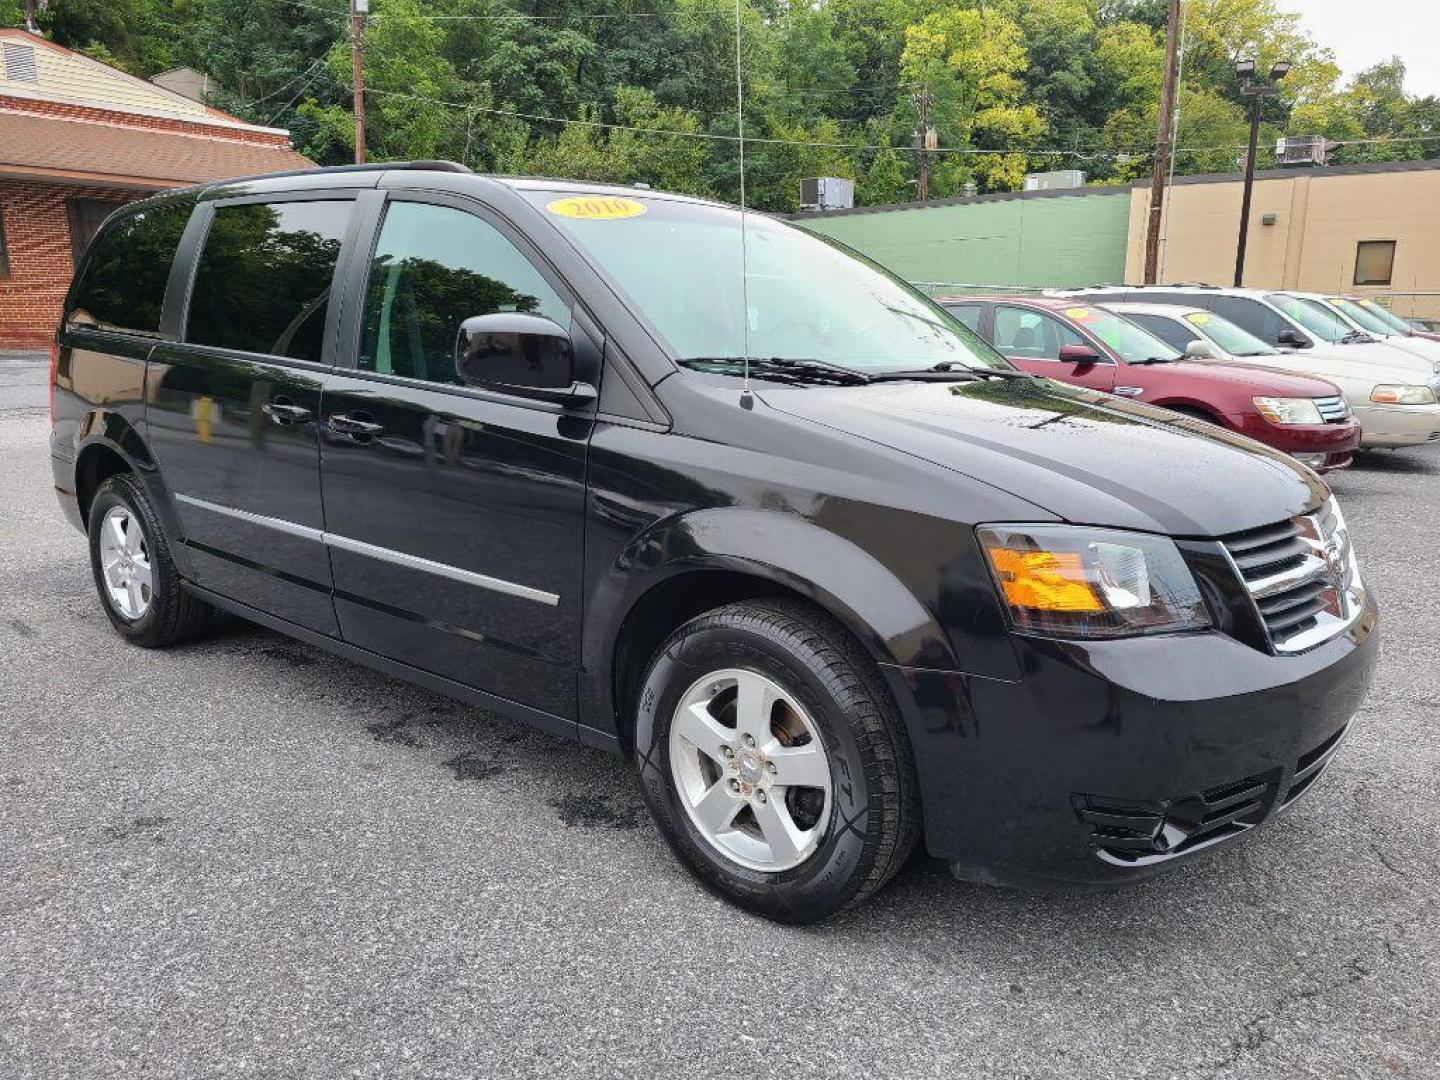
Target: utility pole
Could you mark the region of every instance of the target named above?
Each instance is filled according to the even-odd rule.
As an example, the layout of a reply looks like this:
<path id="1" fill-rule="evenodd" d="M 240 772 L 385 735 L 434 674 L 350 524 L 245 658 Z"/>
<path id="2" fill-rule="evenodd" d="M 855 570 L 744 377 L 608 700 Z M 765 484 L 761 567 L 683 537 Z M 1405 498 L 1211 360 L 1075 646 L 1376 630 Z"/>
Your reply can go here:
<path id="1" fill-rule="evenodd" d="M 1160 236 L 1167 176 L 1169 169 L 1172 119 L 1174 114 L 1178 66 L 1178 42 L 1180 30 L 1180 0 L 1169 0 L 1165 49 L 1165 71 L 1157 125 L 1157 134 L 1147 226 L 1143 278 L 1143 284 L 1155 284 L 1157 280 Z"/>
<path id="2" fill-rule="evenodd" d="M 1287 75 L 1291 66 L 1289 62 L 1281 61 L 1272 66 L 1268 83 L 1255 78 L 1255 61 L 1247 59 L 1237 62 L 1235 70 L 1242 79 L 1241 94 L 1251 99 L 1251 110 L 1248 148 L 1246 157 L 1236 261 L 1233 284 L 1237 288 L 1242 286 L 1248 236 L 1248 232 L 1262 104 L 1264 98 L 1274 96 L 1279 92 L 1276 83 Z"/>
<path id="3" fill-rule="evenodd" d="M 364 93 L 362 53 L 363 16 L 368 10 L 368 0 L 350 0 L 349 20 L 352 55 L 353 105 L 355 132 L 355 163 L 362 164 L 366 163 L 365 140 Z"/>
<path id="4" fill-rule="evenodd" d="M 914 99 L 918 111 L 917 126 L 914 137 L 914 146 L 917 156 L 916 198 L 920 201 L 928 200 L 929 176 L 929 151 L 936 147 L 935 133 L 929 126 L 928 119 L 931 102 L 930 86 L 925 82 Z"/>

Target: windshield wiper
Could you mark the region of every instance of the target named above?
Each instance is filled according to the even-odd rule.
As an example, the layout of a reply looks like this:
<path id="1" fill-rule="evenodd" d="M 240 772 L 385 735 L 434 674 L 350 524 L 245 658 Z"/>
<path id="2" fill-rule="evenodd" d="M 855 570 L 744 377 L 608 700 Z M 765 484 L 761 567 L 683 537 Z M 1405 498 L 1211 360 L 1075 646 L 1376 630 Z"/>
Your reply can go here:
<path id="1" fill-rule="evenodd" d="M 1034 377 L 1030 373 L 1015 369 L 974 367 L 950 361 L 942 361 L 926 368 L 881 371 L 870 376 L 870 381 L 875 382 L 909 380 L 936 381 L 973 381 L 989 377 L 1008 379 L 1030 379 Z"/>
<path id="2" fill-rule="evenodd" d="M 1340 343 L 1346 344 L 1355 343 L 1371 343 L 1377 340 L 1375 337 L 1361 330 L 1352 330 L 1339 339 Z"/>
<path id="3" fill-rule="evenodd" d="M 749 368 L 765 377 L 781 376 L 793 379 L 826 380 L 844 385 L 859 385 L 871 382 L 871 376 L 857 370 L 820 360 L 779 357 L 750 357 Z M 682 365 L 703 370 L 708 367 L 725 368 L 724 375 L 743 371 L 747 361 L 741 356 L 685 358 L 679 361 Z"/>
<path id="4" fill-rule="evenodd" d="M 1154 356 L 1143 359 L 1130 361 L 1128 362 L 1133 365 L 1141 365 L 1164 364 L 1177 362 L 1181 357 L 1176 356 Z"/>

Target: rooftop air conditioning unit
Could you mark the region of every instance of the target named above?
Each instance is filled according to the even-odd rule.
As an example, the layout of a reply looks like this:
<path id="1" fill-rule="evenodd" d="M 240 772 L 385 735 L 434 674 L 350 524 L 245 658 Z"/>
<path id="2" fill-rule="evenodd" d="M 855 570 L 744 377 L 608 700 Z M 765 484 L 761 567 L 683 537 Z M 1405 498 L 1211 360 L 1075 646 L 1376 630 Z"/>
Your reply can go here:
<path id="1" fill-rule="evenodd" d="M 822 211 L 854 208 L 854 180 L 835 177 L 811 177 L 800 179 L 801 188 L 800 201 L 802 211 Z"/>
<path id="2" fill-rule="evenodd" d="M 1023 181 L 1023 191 L 1037 191 L 1060 190 L 1085 187 L 1086 173 L 1080 170 L 1056 170 L 1052 171 L 1025 174 Z"/>
<path id="3" fill-rule="evenodd" d="M 1322 166 L 1327 163 L 1328 153 L 1335 146 L 1322 136 L 1281 137 L 1276 144 L 1276 163 L 1281 166 Z"/>

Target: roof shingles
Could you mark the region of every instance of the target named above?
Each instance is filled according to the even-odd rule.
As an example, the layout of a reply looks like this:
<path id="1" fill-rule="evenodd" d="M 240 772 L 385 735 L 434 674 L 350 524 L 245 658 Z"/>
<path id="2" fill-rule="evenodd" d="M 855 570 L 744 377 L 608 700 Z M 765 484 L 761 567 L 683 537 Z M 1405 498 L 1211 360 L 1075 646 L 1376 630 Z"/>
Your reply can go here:
<path id="1" fill-rule="evenodd" d="M 152 182 L 157 187 L 218 180 L 232 177 L 311 167 L 314 163 L 288 147 L 194 136 L 183 132 L 136 128 L 0 110 L 0 174 L 12 167 L 30 174 L 52 172 L 72 177 L 81 174 Z"/>

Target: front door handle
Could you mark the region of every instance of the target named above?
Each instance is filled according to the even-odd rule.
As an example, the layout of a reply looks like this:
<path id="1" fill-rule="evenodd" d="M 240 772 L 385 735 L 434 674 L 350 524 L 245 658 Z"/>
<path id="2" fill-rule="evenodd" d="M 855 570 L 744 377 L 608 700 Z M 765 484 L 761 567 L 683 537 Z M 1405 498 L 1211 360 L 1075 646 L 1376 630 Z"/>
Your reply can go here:
<path id="1" fill-rule="evenodd" d="M 349 437 L 358 441 L 366 441 L 383 433 L 385 427 L 369 418 L 370 414 L 361 412 L 353 414 L 336 414 L 329 417 L 327 424 L 332 431 Z"/>
<path id="2" fill-rule="evenodd" d="M 283 426 L 306 422 L 311 418 L 311 410 L 297 405 L 282 396 L 263 403 L 261 409 L 275 424 Z"/>

